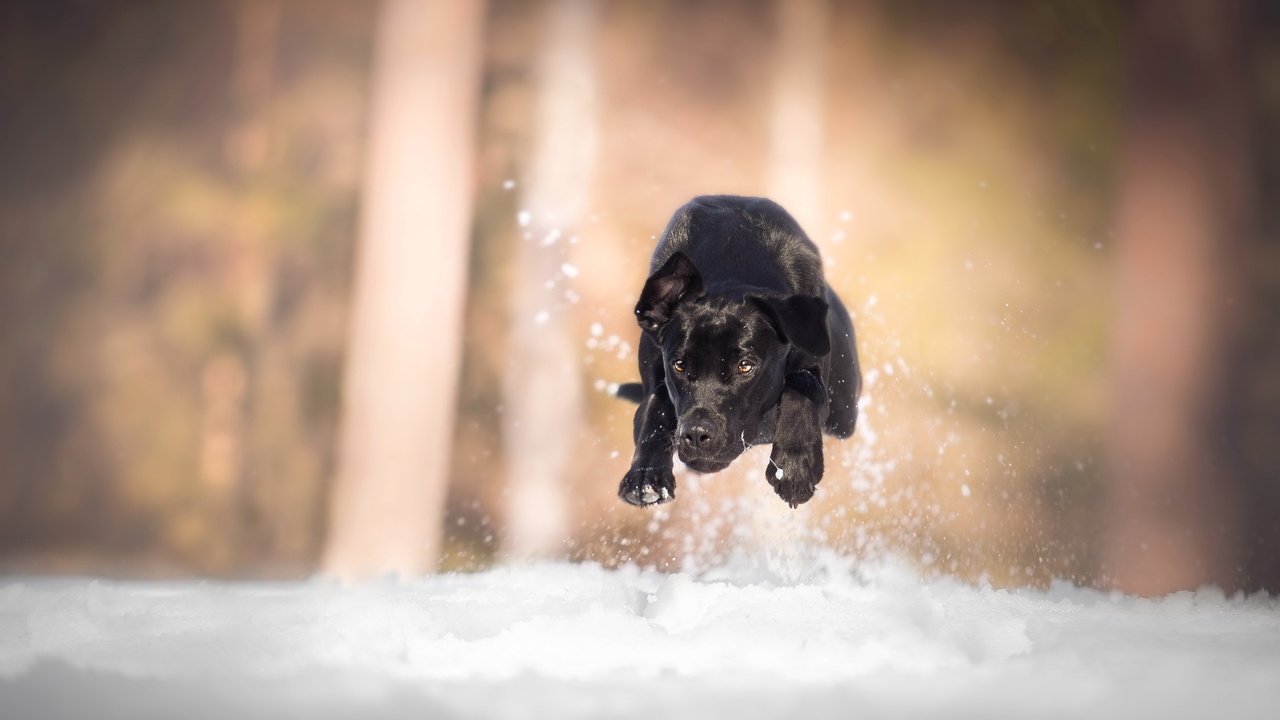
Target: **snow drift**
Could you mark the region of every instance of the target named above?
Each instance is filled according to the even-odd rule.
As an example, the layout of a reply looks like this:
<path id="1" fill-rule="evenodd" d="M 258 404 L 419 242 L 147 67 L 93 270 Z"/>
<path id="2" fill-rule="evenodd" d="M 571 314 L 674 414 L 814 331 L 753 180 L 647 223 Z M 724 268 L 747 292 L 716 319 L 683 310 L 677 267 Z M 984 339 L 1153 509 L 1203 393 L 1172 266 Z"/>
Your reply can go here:
<path id="1" fill-rule="evenodd" d="M 831 554 L 817 557 L 742 561 L 694 575 L 564 564 L 505 567 L 482 573 L 346 586 L 323 580 L 300 583 L 113 582 L 87 579 L 11 578 L 0 583 L 0 703 L 6 717 L 353 717 L 401 716 L 411 711 L 430 717 L 944 717 L 1273 717 L 1280 698 L 1280 603 L 1269 597 L 1227 597 L 1212 588 L 1151 601 L 1057 584 L 1047 592 L 998 590 L 920 576 L 903 563 L 888 561 L 858 568 Z"/>

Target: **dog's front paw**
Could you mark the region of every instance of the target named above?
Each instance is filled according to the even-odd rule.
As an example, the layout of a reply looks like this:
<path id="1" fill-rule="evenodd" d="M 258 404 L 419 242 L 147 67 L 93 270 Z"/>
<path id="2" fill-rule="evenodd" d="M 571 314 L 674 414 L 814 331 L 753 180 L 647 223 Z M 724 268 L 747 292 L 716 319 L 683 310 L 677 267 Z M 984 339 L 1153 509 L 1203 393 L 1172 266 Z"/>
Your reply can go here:
<path id="1" fill-rule="evenodd" d="M 790 507 L 795 508 L 811 499 L 823 474 L 823 454 L 820 440 L 815 446 L 800 450 L 774 447 L 766 473 L 766 478 L 775 491 Z"/>
<path id="2" fill-rule="evenodd" d="M 634 467 L 629 470 L 620 484 L 618 495 L 623 501 L 635 506 L 641 507 L 668 502 L 675 499 L 675 481 L 671 468 L 647 467 Z"/>

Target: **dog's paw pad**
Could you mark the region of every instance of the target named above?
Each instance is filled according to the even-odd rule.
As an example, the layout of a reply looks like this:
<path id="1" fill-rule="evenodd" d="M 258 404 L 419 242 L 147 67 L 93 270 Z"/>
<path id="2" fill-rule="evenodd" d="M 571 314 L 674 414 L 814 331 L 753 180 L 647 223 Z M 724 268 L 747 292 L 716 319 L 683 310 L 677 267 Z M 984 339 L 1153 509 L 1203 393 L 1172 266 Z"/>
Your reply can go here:
<path id="1" fill-rule="evenodd" d="M 775 492 L 793 509 L 806 502 L 811 499 L 815 495 L 816 486 L 812 484 L 787 482 L 779 482 L 774 485 Z"/>
<path id="2" fill-rule="evenodd" d="M 647 467 L 645 468 L 634 468 L 626 474 L 619 488 L 619 497 L 629 504 L 642 507 L 669 502 L 675 498 L 674 478 L 669 471 Z"/>
<path id="3" fill-rule="evenodd" d="M 812 455 L 791 456 L 796 462 L 787 462 L 779 463 L 776 458 L 772 458 L 766 470 L 766 479 L 776 492 L 790 507 L 795 508 L 811 499 L 815 493 L 817 482 L 821 479 L 820 459 L 815 463 Z"/>

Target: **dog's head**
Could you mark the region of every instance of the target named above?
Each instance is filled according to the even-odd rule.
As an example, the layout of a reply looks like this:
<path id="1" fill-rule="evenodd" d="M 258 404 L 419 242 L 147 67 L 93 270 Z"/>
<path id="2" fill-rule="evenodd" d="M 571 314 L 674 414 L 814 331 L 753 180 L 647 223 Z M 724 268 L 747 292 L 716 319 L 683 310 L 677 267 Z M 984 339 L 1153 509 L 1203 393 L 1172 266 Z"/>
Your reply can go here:
<path id="1" fill-rule="evenodd" d="M 715 472 L 727 466 L 758 436 L 762 425 L 776 420 L 777 407 L 783 388 L 789 355 L 797 350 L 819 357 L 831 351 L 826 323 L 827 303 L 821 298 L 801 295 L 783 296 L 768 294 L 721 295 L 705 293 L 701 276 L 689 257 L 678 252 L 647 280 L 634 313 L 643 331 L 651 335 L 662 350 L 666 386 L 678 416 L 675 443 L 680 460 L 697 472 Z"/>

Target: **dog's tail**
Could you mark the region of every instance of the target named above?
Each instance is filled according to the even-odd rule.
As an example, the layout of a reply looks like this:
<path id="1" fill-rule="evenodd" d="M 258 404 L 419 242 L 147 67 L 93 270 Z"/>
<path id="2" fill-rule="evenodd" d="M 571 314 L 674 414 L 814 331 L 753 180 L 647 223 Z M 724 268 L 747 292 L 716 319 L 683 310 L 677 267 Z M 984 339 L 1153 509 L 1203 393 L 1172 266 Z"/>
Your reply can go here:
<path id="1" fill-rule="evenodd" d="M 630 383 L 624 383 L 617 385 L 613 394 L 620 399 L 627 400 L 638 404 L 643 400 L 644 396 L 643 385 L 640 383 L 632 382 Z"/>

